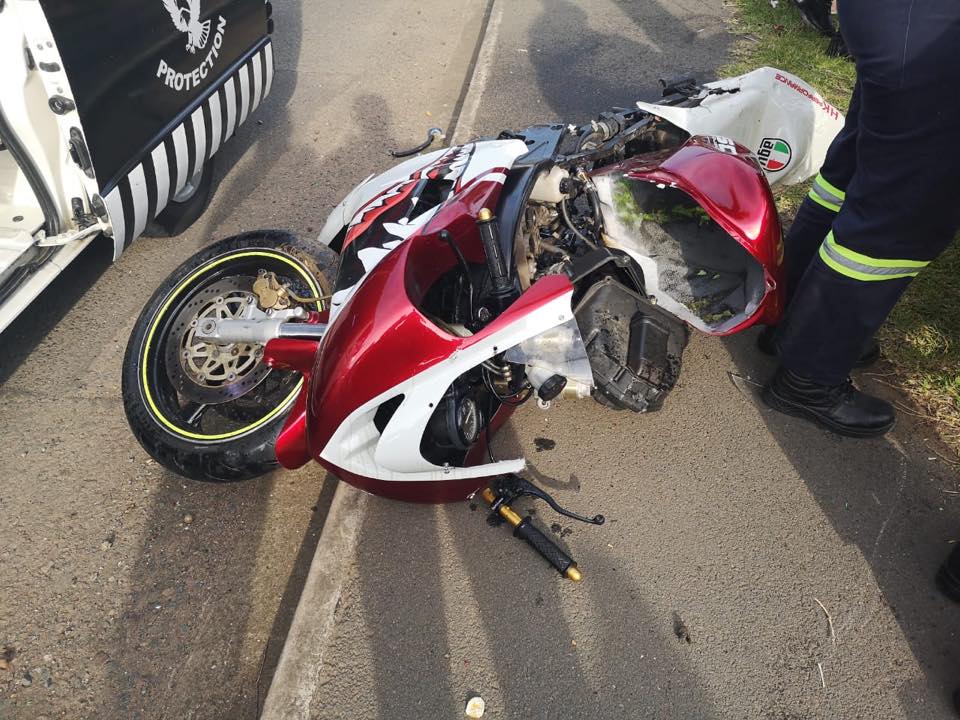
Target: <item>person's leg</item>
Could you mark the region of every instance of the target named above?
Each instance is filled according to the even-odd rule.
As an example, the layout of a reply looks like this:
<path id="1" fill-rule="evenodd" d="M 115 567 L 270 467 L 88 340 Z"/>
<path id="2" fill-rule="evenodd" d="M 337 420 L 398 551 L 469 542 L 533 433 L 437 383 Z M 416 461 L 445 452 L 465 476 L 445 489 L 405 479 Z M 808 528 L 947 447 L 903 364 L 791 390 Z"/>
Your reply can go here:
<path id="1" fill-rule="evenodd" d="M 960 130 L 960 100 L 947 83 L 889 87 L 861 78 L 861 104 L 856 168 L 838 215 L 797 287 L 777 336 L 781 366 L 763 395 L 774 409 L 805 416 L 837 432 L 863 437 L 883 433 L 893 425 L 894 415 L 889 405 L 855 390 L 847 380 L 850 369 L 912 279 L 946 248 L 960 227 L 960 147 L 955 140 Z"/>
<path id="2" fill-rule="evenodd" d="M 947 247 L 960 226 L 960 147 L 955 139 L 960 131 L 960 101 L 948 87 L 888 88 L 862 80 L 857 166 L 838 216 L 797 288 L 778 336 L 782 364 L 794 373 L 826 386 L 843 382 L 868 339 L 874 335 L 912 279 Z"/>
<path id="3" fill-rule="evenodd" d="M 843 203 L 845 191 L 856 169 L 856 152 L 859 122 L 860 86 L 859 80 L 854 87 L 844 125 L 829 147 L 823 164 L 807 196 L 802 203 L 784 240 L 785 292 L 785 304 L 787 308 L 804 273 L 816 255 L 824 238 L 829 231 Z M 776 326 L 768 326 L 758 337 L 758 347 L 767 355 L 777 355 Z M 870 365 L 880 357 L 880 348 L 872 338 L 864 348 L 857 362 L 858 367 Z"/>
<path id="4" fill-rule="evenodd" d="M 941 566 L 936 576 L 936 583 L 942 593 L 952 601 L 960 603 L 960 545 L 957 545 Z M 953 700 L 956 711 L 960 714 L 960 687 L 953 692 Z"/>
<path id="5" fill-rule="evenodd" d="M 786 304 L 788 305 L 806 269 L 817 253 L 839 212 L 845 197 L 845 191 L 855 173 L 860 104 L 860 85 L 858 81 L 853 91 L 844 126 L 831 144 L 822 167 L 809 193 L 798 210 L 793 223 L 784 240 L 786 279 Z"/>

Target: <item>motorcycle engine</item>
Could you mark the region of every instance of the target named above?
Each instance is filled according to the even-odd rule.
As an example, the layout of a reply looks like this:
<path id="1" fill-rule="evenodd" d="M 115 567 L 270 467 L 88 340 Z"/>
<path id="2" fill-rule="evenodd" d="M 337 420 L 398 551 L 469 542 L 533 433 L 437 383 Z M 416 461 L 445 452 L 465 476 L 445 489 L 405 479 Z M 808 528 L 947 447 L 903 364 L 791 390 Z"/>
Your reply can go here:
<path id="1" fill-rule="evenodd" d="M 596 386 L 595 393 L 601 403 L 620 409 L 642 412 L 659 409 L 680 374 L 682 353 L 688 340 L 688 331 L 684 324 L 614 278 L 608 276 L 591 285 L 580 298 L 575 307 L 575 316 L 586 347 Z"/>

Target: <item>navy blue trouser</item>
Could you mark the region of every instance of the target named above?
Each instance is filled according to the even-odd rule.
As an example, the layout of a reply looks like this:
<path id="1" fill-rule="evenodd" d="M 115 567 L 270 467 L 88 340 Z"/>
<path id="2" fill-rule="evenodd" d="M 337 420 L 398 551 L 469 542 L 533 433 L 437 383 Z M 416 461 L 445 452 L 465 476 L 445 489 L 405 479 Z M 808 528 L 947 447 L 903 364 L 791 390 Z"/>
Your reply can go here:
<path id="1" fill-rule="evenodd" d="M 857 80 L 844 127 L 831 146 L 820 173 L 785 240 L 788 306 L 776 338 L 782 365 L 809 380 L 831 385 L 844 381 L 857 358 L 914 277 L 948 246 L 960 228 L 960 0 L 840 0 L 838 7 L 843 35 L 857 65 Z"/>

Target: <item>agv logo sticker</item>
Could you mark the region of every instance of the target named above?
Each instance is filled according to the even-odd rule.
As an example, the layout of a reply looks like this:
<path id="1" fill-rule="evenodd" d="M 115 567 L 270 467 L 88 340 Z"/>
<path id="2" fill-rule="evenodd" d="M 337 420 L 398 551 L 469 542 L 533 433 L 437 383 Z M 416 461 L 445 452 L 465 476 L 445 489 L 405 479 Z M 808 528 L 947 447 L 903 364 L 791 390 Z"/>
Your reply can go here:
<path id="1" fill-rule="evenodd" d="M 783 170 L 790 162 L 792 158 L 792 150 L 789 144 L 785 140 L 778 138 L 764 138 L 761 143 L 760 147 L 757 151 L 757 156 L 760 163 L 764 170 L 768 172 L 777 172 Z"/>

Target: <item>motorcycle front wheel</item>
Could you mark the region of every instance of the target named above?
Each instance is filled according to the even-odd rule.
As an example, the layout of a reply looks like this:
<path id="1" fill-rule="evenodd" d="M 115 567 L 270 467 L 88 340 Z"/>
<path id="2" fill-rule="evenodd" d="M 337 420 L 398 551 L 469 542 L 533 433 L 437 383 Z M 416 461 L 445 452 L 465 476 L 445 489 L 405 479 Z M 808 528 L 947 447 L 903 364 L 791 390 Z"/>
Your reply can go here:
<path id="1" fill-rule="evenodd" d="M 336 253 L 325 245 L 276 231 L 257 231 L 225 239 L 202 250 L 178 267 L 151 297 L 138 319 L 128 343 L 123 365 L 122 396 L 128 422 L 139 443 L 154 460 L 173 472 L 192 479 L 219 482 L 243 480 L 266 474 L 279 466 L 273 445 L 305 381 L 299 373 L 270 368 L 263 360 L 263 346 L 256 344 L 213 345 L 193 338 L 200 320 L 239 318 L 246 306 L 256 303 L 262 311 L 262 297 L 253 291 L 257 278 L 272 277 L 303 302 L 293 301 L 309 310 L 324 311 L 339 263 Z"/>

